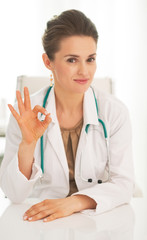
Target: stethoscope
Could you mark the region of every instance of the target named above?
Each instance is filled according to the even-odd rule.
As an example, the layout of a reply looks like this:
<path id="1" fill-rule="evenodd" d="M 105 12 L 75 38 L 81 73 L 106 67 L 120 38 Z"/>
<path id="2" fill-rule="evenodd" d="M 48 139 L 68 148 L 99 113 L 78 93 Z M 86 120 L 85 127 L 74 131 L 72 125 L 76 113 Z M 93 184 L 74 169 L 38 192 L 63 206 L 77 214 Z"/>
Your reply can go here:
<path id="1" fill-rule="evenodd" d="M 96 108 L 98 120 L 101 124 L 103 128 L 104 136 L 106 145 L 107 157 L 108 172 L 108 176 L 107 179 L 102 181 L 101 179 L 93 179 L 91 178 L 87 179 L 82 176 L 82 162 L 81 160 L 80 178 L 84 181 L 90 183 L 95 182 L 99 184 L 104 183 L 110 181 L 110 160 L 109 147 L 109 143 L 107 131 L 105 124 L 98 116 L 98 105 L 94 90 L 91 86 L 91 88 L 94 96 Z M 43 134 L 40 139 L 41 156 L 41 166 L 42 172 L 44 175 L 44 157 L 43 140 Z M 46 106 L 47 100 L 50 92 L 52 88 L 52 86 L 50 86 L 47 91 L 43 101 L 43 108 L 47 107 Z M 90 124 L 87 124 L 85 128 L 85 131 L 88 135 L 88 130 L 90 126 Z"/>

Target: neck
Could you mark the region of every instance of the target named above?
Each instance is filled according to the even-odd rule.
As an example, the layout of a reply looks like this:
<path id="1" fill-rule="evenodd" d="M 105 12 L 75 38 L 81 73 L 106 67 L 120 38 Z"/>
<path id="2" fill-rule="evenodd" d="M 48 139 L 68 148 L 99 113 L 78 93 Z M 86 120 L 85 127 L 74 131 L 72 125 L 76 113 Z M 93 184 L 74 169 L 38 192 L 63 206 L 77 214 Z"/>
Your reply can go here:
<path id="1" fill-rule="evenodd" d="M 82 93 L 74 93 L 62 91 L 55 87 L 55 91 L 56 107 L 57 111 L 61 111 L 62 112 L 71 114 L 78 111 L 82 111 L 83 107 L 83 100 L 84 94 Z"/>

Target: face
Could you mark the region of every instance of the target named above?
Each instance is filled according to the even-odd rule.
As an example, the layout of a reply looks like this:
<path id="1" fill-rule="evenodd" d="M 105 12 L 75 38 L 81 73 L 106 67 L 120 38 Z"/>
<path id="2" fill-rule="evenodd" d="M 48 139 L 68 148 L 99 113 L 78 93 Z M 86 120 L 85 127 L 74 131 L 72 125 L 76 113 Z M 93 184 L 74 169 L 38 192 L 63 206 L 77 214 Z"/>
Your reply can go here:
<path id="1" fill-rule="evenodd" d="M 93 79 L 96 69 L 96 43 L 92 37 L 84 36 L 74 36 L 63 39 L 60 44 L 60 49 L 55 55 L 54 61 L 50 62 L 49 66 L 54 76 L 55 88 L 61 91 L 67 92 L 71 94 L 72 93 L 83 93 L 87 90 L 91 83 Z"/>

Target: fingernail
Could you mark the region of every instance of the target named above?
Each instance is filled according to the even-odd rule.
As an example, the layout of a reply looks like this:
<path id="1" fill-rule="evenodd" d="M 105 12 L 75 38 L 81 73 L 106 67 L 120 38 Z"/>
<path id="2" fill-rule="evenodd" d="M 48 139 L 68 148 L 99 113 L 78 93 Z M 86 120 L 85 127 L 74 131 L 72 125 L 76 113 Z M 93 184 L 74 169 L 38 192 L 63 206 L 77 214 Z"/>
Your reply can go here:
<path id="1" fill-rule="evenodd" d="M 47 219 L 46 218 L 42 221 L 47 222 Z"/>
<path id="2" fill-rule="evenodd" d="M 45 111 L 45 115 L 48 115 L 49 114 L 47 110 Z"/>
<path id="3" fill-rule="evenodd" d="M 30 220 L 28 221 L 32 220 L 32 217 L 31 217 L 27 219 Z"/>
<path id="4" fill-rule="evenodd" d="M 27 220 L 28 217 L 26 215 L 22 218 L 25 220 Z"/>

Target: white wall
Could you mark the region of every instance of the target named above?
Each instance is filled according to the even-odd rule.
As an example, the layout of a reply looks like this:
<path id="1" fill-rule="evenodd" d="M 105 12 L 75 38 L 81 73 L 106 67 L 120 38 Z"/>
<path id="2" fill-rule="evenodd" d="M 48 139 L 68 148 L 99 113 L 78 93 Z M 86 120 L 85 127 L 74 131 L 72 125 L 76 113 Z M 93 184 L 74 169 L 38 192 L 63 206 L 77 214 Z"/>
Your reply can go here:
<path id="1" fill-rule="evenodd" d="M 99 33 L 97 68 L 96 77 L 107 76 L 111 77 L 115 83 L 115 95 L 123 101 L 127 106 L 129 110 L 132 123 L 133 135 L 133 148 L 137 182 L 140 184 L 145 192 L 147 188 L 147 138 L 147 96 L 146 92 L 147 88 L 147 69 L 146 71 L 147 60 L 147 0 L 141 0 L 77 0 L 72 1 L 66 0 L 30 0 L 21 1 L 19 0 L 4 0 L 0 9 L 0 27 L 1 31 L 0 46 L 1 85 L 0 90 L 0 98 L 6 98 L 8 102 L 13 102 L 15 97 L 16 77 L 23 74 L 30 75 L 48 75 L 48 71 L 44 68 L 41 57 L 42 53 L 41 39 L 47 20 L 64 10 L 74 8 L 81 10 L 89 17 L 91 18 L 96 25 Z"/>
<path id="2" fill-rule="evenodd" d="M 115 11 L 115 44 L 114 48 L 115 54 L 115 69 L 113 77 L 116 83 L 115 91 L 117 96 L 125 102 L 129 109 L 132 123 L 133 137 L 133 145 L 136 175 L 137 181 L 142 187 L 145 193 L 147 194 L 147 127 L 147 0 L 130 0 L 128 1 L 116 1 L 115 7 L 117 11 Z"/>

